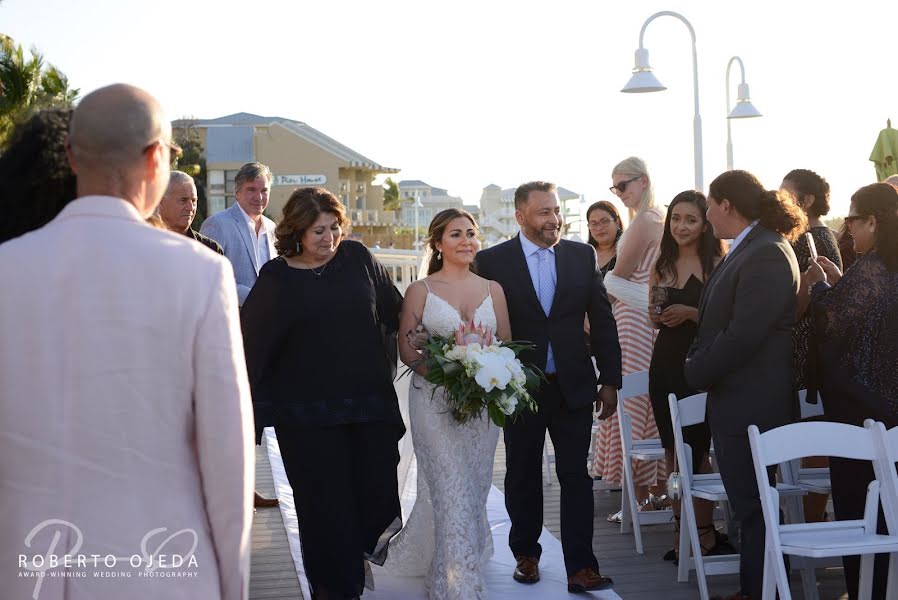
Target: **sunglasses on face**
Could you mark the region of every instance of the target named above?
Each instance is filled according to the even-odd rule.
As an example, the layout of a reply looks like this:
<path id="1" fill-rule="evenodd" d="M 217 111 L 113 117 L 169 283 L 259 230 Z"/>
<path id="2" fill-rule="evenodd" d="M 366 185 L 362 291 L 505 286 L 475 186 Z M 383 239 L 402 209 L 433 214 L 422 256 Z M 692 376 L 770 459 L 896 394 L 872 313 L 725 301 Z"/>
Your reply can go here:
<path id="1" fill-rule="evenodd" d="M 172 159 L 176 159 L 182 157 L 183 151 L 181 147 L 174 143 L 163 139 L 159 139 L 152 142 L 145 147 L 142 152 L 145 153 L 160 144 L 168 147 L 170 151 L 170 155 Z"/>
<path id="2" fill-rule="evenodd" d="M 609 186 L 609 191 L 618 195 L 622 194 L 626 191 L 628 184 L 641 178 L 643 175 L 639 175 L 628 180 L 622 181 L 610 187 Z"/>

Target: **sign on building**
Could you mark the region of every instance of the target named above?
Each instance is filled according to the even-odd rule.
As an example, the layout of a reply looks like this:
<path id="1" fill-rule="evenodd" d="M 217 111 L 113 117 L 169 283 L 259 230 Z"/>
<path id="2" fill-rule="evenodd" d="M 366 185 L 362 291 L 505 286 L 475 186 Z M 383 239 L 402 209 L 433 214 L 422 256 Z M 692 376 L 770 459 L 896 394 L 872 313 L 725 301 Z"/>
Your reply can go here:
<path id="1" fill-rule="evenodd" d="M 273 186 L 305 186 L 322 185 L 326 183 L 327 179 L 326 175 L 322 174 L 314 174 L 310 175 L 275 175 L 273 178 Z"/>

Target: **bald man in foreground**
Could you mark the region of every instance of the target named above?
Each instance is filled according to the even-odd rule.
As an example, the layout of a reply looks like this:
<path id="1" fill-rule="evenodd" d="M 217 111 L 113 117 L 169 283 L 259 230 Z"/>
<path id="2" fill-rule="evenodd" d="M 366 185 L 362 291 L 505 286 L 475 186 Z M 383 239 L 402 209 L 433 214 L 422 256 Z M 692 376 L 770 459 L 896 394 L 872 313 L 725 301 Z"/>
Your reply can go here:
<path id="1" fill-rule="evenodd" d="M 233 275 L 229 262 L 182 235 L 149 227 L 143 220 L 153 212 L 169 182 L 172 131 L 156 100 L 143 90 L 115 84 L 86 95 L 73 114 L 67 146 L 70 161 L 78 179 L 78 196 L 49 225 L 0 246 L 0 332 L 0 578 L 3 598 L 38 598 L 42 600 L 242 600 L 248 597 L 250 520 L 254 470 L 252 416 Z"/>

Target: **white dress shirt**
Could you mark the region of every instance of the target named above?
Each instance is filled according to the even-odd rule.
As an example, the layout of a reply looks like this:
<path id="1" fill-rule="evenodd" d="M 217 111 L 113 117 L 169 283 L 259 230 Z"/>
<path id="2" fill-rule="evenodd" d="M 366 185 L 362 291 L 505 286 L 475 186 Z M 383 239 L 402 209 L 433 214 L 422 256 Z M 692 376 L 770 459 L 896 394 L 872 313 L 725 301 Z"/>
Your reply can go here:
<path id="1" fill-rule="evenodd" d="M 268 233 L 263 223 L 259 223 L 251 218 L 237 202 L 237 205 L 247 222 L 252 238 L 255 242 L 255 247 L 256 263 L 260 268 L 271 259 Z M 257 234 L 257 224 L 259 228 Z"/>
<path id="2" fill-rule="evenodd" d="M 727 254 L 724 258 L 724 260 L 729 256 L 744 239 L 754 227 L 758 224 L 759 220 L 755 220 L 747 226 L 733 241 L 730 246 Z"/>

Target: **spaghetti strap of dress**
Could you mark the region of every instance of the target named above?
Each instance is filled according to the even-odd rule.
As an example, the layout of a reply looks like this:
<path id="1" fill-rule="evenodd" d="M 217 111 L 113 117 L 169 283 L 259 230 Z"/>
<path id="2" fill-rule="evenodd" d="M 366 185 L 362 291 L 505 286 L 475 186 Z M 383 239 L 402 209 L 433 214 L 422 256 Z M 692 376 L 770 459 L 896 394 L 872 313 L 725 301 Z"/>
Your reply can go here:
<path id="1" fill-rule="evenodd" d="M 492 298 L 491 291 L 491 282 L 490 280 L 486 280 L 487 289 L 489 298 Z"/>
<path id="2" fill-rule="evenodd" d="M 428 283 L 425 277 L 425 279 L 420 280 L 423 282 L 429 293 L 431 293 L 431 290 Z"/>

